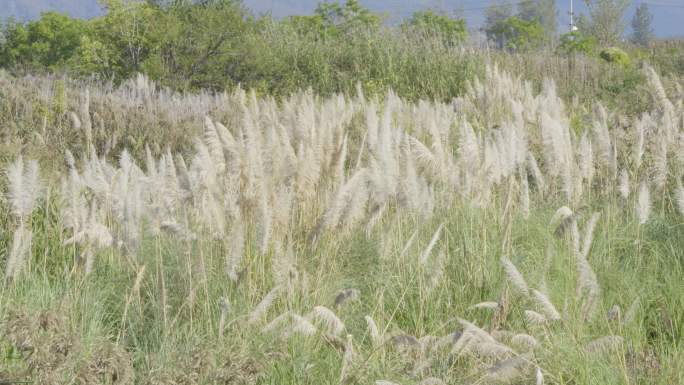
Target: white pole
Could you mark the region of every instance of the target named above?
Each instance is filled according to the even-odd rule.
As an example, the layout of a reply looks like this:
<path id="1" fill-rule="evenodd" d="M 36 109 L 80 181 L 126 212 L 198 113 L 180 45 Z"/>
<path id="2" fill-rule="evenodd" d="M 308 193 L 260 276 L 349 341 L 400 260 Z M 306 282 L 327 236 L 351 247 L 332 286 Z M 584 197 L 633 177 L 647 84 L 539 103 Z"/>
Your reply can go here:
<path id="1" fill-rule="evenodd" d="M 574 7 L 573 0 L 570 0 L 570 32 L 573 32 L 577 30 L 577 28 L 574 24 Z"/>

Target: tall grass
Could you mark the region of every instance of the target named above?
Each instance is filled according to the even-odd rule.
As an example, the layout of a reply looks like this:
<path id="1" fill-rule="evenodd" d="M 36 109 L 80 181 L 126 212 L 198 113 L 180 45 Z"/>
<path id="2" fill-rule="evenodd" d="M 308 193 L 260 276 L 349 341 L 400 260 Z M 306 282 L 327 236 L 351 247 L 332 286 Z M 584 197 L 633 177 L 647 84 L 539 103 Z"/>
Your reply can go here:
<path id="1" fill-rule="evenodd" d="M 683 113 L 681 96 L 668 93 L 654 70 L 645 68 L 653 109 L 633 118 L 600 106 L 592 109 L 569 106 L 549 78 L 537 87 L 492 65 L 466 86 L 464 94 L 450 102 L 404 100 L 391 91 L 381 97 L 367 94 L 320 96 L 311 91 L 297 92 L 279 101 L 252 91 L 185 96 L 157 90 L 141 78 L 121 89 L 80 93 L 71 126 L 62 126 L 74 136 L 63 166 L 45 165 L 42 177 L 17 157 L 7 175 L 8 193 L 3 207 L 15 207 L 15 216 L 3 215 L 2 234 L 21 228 L 34 234 L 19 268 L 9 256 L 23 239 L 0 238 L 0 252 L 11 272 L 2 289 L 0 343 L 6 353 L 0 378 L 48 383 L 277 383 L 284 384 L 353 383 L 448 384 L 471 383 L 633 384 L 681 382 L 683 301 L 681 215 L 676 209 L 681 194 Z M 148 125 L 152 131 L 108 146 L 112 135 L 96 123 L 108 112 L 125 133 Z M 38 130 L 32 150 L 48 145 L 55 132 Z M 51 93 L 50 81 L 37 79 L 36 88 Z M 84 129 L 83 121 L 93 121 L 91 131 Z M 136 109 L 155 113 L 135 115 Z"/>

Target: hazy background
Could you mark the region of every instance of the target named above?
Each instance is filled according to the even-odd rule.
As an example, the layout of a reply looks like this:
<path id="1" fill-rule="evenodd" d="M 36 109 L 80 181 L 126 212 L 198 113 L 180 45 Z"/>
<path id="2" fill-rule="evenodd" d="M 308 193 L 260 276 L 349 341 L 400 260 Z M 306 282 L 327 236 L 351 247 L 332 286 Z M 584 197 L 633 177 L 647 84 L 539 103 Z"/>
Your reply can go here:
<path id="1" fill-rule="evenodd" d="M 388 22 L 392 23 L 409 16 L 418 9 L 427 8 L 442 10 L 464 16 L 468 23 L 469 28 L 478 28 L 483 20 L 484 8 L 498 1 L 495 0 L 361 0 L 362 4 L 372 10 L 386 15 Z M 77 17 L 94 17 L 103 11 L 96 0 L 0 0 L 0 17 L 4 19 L 10 16 L 23 20 L 35 18 L 45 11 L 57 11 L 64 12 Z M 665 37 L 684 36 L 684 0 L 654 0 L 640 1 L 636 0 L 627 15 L 628 21 L 632 18 L 634 7 L 643 2 L 649 5 L 654 16 L 654 27 L 656 36 Z M 319 0 L 245 0 L 244 4 L 252 10 L 257 15 L 269 12 L 276 17 L 299 14 L 310 14 Z M 568 14 L 570 0 L 557 0 L 559 27 L 560 32 L 566 31 L 569 21 Z M 583 0 L 575 0 L 577 12 L 581 12 L 585 9 Z"/>

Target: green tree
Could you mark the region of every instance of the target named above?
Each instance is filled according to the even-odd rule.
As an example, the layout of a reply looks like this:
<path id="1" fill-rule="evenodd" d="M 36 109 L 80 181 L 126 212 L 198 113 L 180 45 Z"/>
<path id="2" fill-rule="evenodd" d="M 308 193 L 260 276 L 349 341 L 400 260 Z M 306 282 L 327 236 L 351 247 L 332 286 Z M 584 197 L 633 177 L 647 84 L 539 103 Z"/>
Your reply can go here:
<path id="1" fill-rule="evenodd" d="M 200 2 L 177 1 L 169 5 L 167 9 L 156 16 L 155 27 L 150 37 L 155 42 L 150 53 L 141 66 L 152 78 L 163 80 L 180 88 L 209 88 L 216 89 L 234 85 L 241 80 L 241 64 L 249 60 L 249 54 L 245 58 L 244 49 L 252 35 L 252 24 L 246 11 L 239 0 L 211 0 Z"/>
<path id="2" fill-rule="evenodd" d="M 84 35 L 81 39 L 79 46 L 70 61 L 69 64 L 75 73 L 86 76 L 97 75 L 105 79 L 111 78 L 117 74 L 115 63 L 113 61 L 116 55 L 108 45 L 92 36 Z"/>
<path id="3" fill-rule="evenodd" d="M 622 37 L 625 29 L 624 18 L 625 13 L 630 3 L 630 0 L 584 0 L 589 12 L 587 20 L 583 18 L 581 27 L 596 38 L 598 43 L 602 46 L 616 45 Z"/>
<path id="4" fill-rule="evenodd" d="M 590 55 L 594 53 L 596 46 L 596 39 L 592 36 L 584 34 L 580 31 L 574 31 L 563 34 L 561 37 L 557 49 L 558 53 L 569 55 L 579 53 L 586 55 Z"/>
<path id="5" fill-rule="evenodd" d="M 498 33 L 501 29 L 500 23 L 512 16 L 513 9 L 510 3 L 495 3 L 488 7 L 485 12 L 485 19 L 483 29 L 486 34 L 488 39 L 494 42 L 499 49 L 504 48 L 505 42 L 502 35 Z"/>
<path id="6" fill-rule="evenodd" d="M 402 25 L 404 30 L 413 30 L 419 32 L 425 33 L 439 37 L 445 45 L 450 46 L 459 44 L 465 41 L 467 37 L 466 23 L 464 19 L 454 19 L 444 14 L 440 14 L 429 10 L 427 11 L 421 11 L 414 13 L 412 17 Z"/>
<path id="7" fill-rule="evenodd" d="M 491 28 L 491 32 L 501 40 L 503 44 L 503 48 L 513 51 L 527 51 L 538 48 L 544 43 L 545 39 L 544 29 L 537 19 L 530 21 L 526 21 L 514 16 L 513 16 L 497 23 Z"/>
<path id="8" fill-rule="evenodd" d="M 652 27 L 653 17 L 649 9 L 648 4 L 642 2 L 637 8 L 634 16 L 632 19 L 631 24 L 633 31 L 631 38 L 632 41 L 636 44 L 644 46 L 648 46 L 653 37 L 654 32 Z"/>
<path id="9" fill-rule="evenodd" d="M 557 32 L 557 15 L 556 0 L 524 0 L 518 4 L 518 17 L 523 20 L 528 21 L 538 20 L 541 24 L 546 34 L 550 37 L 555 37 Z"/>
<path id="10" fill-rule="evenodd" d="M 74 55 L 80 44 L 81 36 L 86 33 L 86 23 L 55 12 L 43 13 L 40 19 L 25 24 L 13 22 L 7 23 L 4 33 L 4 43 L 1 48 L 0 66 L 28 66 L 34 68 L 39 67 L 55 69 L 61 66 Z"/>
<path id="11" fill-rule="evenodd" d="M 358 0 L 348 0 L 343 4 L 336 2 L 325 2 L 319 3 L 313 14 L 309 16 L 292 16 L 284 21 L 300 35 L 307 35 L 311 37 L 319 39 L 336 38 L 342 36 L 347 36 L 356 35 L 360 33 L 375 32 L 379 28 L 381 21 L 380 17 L 369 10 L 361 6 Z"/>
<path id="12" fill-rule="evenodd" d="M 147 2 L 127 0 L 102 0 L 107 11 L 106 15 L 91 22 L 94 35 L 93 39 L 106 46 L 112 57 L 108 58 L 114 72 L 124 78 L 141 71 L 143 63 L 159 43 L 161 34 L 159 21 L 163 19 L 163 14 L 158 6 Z"/>

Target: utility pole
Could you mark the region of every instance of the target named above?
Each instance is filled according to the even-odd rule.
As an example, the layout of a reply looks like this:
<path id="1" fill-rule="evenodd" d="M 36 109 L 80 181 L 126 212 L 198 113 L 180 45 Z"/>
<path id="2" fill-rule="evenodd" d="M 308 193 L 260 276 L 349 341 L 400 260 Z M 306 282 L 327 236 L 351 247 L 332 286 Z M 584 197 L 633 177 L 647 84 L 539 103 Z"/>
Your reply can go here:
<path id="1" fill-rule="evenodd" d="M 570 19 L 570 32 L 573 32 L 578 30 L 574 23 L 574 0 L 570 0 L 570 13 L 569 11 Z"/>

